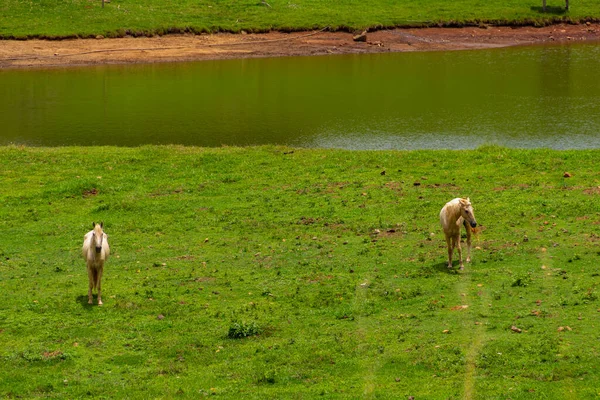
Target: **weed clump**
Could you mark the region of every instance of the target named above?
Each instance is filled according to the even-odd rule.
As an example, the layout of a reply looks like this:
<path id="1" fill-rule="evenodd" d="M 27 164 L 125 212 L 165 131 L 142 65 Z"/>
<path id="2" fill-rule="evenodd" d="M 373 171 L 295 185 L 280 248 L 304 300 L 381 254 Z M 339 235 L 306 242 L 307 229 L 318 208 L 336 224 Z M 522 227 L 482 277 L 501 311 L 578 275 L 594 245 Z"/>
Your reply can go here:
<path id="1" fill-rule="evenodd" d="M 533 281 L 529 273 L 524 275 L 522 275 L 515 277 L 515 278 L 511 285 L 513 287 L 526 287 L 532 284 Z"/>
<path id="2" fill-rule="evenodd" d="M 247 322 L 242 321 L 238 321 L 233 323 L 229 328 L 228 333 L 228 338 L 233 339 L 239 339 L 251 336 L 259 335 L 262 331 L 262 329 L 255 321 Z"/>

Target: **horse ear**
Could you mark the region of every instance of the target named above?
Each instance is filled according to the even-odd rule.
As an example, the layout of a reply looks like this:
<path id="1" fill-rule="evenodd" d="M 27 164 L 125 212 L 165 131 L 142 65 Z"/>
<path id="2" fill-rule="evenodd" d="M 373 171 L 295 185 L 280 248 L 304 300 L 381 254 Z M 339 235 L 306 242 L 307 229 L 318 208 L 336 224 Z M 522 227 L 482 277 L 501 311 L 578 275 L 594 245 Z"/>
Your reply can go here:
<path id="1" fill-rule="evenodd" d="M 466 198 L 467 202 L 471 203 L 470 202 L 470 198 L 468 196 L 467 199 Z"/>
<path id="2" fill-rule="evenodd" d="M 103 223 L 101 220 L 100 225 L 100 227 L 103 228 Z"/>
<path id="3" fill-rule="evenodd" d="M 95 228 L 96 223 L 94 222 L 92 222 L 92 227 Z"/>

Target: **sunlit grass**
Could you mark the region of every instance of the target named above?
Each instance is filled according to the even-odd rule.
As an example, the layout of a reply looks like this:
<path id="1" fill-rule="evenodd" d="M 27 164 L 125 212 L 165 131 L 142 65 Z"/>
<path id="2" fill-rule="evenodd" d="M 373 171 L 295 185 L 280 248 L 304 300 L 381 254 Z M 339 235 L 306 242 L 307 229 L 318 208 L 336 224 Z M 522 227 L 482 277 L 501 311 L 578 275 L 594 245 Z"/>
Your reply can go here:
<path id="1" fill-rule="evenodd" d="M 0 38 L 22 38 L 33 37 L 52 38 L 109 36 L 165 34 L 171 32 L 216 32 L 220 31 L 239 32 L 243 30 L 255 32 L 274 30 L 291 31 L 329 27 L 333 29 L 358 29 L 382 27 L 436 25 L 443 24 L 453 26 L 465 24 L 477 25 L 481 23 L 522 24 L 544 24 L 556 21 L 567 21 L 598 20 L 600 14 L 595 0 L 572 1 L 570 11 L 564 11 L 564 1 L 549 0 L 547 13 L 541 10 L 542 1 L 536 2 L 521 0 L 486 2 L 471 0 L 452 1 L 434 0 L 408 1 L 376 0 L 367 2 L 354 0 L 337 1 L 309 0 L 275 0 L 263 2 L 259 0 L 192 1 L 186 0 L 171 1 L 147 0 L 113 0 L 102 8 L 101 0 L 48 1 L 3 0 L 0 10 Z"/>
<path id="2" fill-rule="evenodd" d="M 226 398 L 313 398 L 319 395 L 338 398 L 532 398 L 589 398 L 598 394 L 598 309 L 600 214 L 600 174 L 597 169 L 598 151 L 512 150 L 490 147 L 473 151 L 363 152 L 291 149 L 275 147 L 207 149 L 153 146 L 138 148 L 1 148 L 0 272 L 0 397 L 7 398 L 166 398 L 214 395 Z M 447 270 L 438 213 L 443 203 L 457 196 L 470 196 L 482 231 L 474 237 L 473 262 L 462 272 Z M 103 281 L 103 307 L 87 305 L 87 278 L 79 247 L 92 221 L 103 220 L 112 250 Z"/>

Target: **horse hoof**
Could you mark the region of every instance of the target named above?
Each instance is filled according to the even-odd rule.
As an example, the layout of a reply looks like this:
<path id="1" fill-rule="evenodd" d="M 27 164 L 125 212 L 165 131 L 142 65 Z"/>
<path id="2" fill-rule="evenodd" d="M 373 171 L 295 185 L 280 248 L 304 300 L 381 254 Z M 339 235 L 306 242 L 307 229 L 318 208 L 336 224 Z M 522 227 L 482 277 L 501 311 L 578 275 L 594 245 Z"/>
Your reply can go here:
<path id="1" fill-rule="evenodd" d="M 92 300 L 90 300 L 89 299 L 88 304 L 93 304 Z"/>
<path id="2" fill-rule="evenodd" d="M 464 270 L 464 265 L 461 265 L 460 268 L 460 270 Z"/>
<path id="3" fill-rule="evenodd" d="M 103 304 L 102 300 L 101 302 L 100 300 L 98 303 L 98 306 L 102 306 Z"/>

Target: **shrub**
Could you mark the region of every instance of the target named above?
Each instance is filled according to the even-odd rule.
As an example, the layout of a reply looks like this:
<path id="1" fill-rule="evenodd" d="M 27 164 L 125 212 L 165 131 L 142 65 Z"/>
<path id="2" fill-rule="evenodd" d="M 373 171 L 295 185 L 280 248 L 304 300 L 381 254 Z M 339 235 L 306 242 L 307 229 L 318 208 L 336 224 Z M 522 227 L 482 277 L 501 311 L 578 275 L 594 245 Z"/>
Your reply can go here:
<path id="1" fill-rule="evenodd" d="M 228 334 L 228 338 L 233 339 L 238 339 L 256 335 L 260 334 L 263 331 L 255 321 L 249 322 L 240 321 L 238 322 L 234 322 L 229 328 Z"/>

